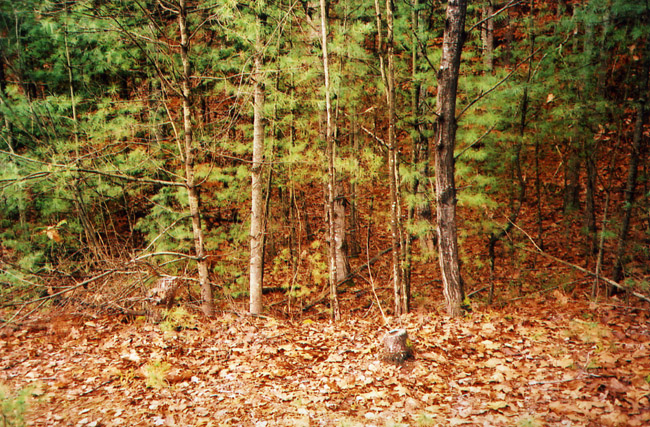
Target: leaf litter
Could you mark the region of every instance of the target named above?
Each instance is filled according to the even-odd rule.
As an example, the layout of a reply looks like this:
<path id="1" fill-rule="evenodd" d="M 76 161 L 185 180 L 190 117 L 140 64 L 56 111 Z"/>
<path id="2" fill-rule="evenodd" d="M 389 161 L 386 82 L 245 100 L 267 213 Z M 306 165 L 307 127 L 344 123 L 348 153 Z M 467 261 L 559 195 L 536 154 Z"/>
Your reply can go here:
<path id="1" fill-rule="evenodd" d="M 190 322 L 194 327 L 172 328 L 139 320 L 127 325 L 109 317 L 86 322 L 68 318 L 50 318 L 45 327 L 7 331 L 0 343 L 0 382 L 14 391 L 28 389 L 32 392 L 26 417 L 27 425 L 114 426 L 140 425 L 171 426 L 431 426 L 439 425 L 486 426 L 640 426 L 650 424 L 650 336 L 647 311 L 575 301 L 560 307 L 551 298 L 504 310 L 475 312 L 460 320 L 418 312 L 400 319 L 415 347 L 415 359 L 398 366 L 381 360 L 381 340 L 387 329 L 379 318 L 348 318 L 335 325 L 325 321 L 291 321 L 226 314 L 212 320 Z"/>

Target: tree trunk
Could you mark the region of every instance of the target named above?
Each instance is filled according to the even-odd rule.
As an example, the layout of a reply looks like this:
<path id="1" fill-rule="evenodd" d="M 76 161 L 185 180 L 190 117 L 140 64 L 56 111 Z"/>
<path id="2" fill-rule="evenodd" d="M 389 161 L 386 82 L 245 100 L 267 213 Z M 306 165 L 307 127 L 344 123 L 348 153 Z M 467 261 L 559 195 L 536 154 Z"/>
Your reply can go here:
<path id="1" fill-rule="evenodd" d="M 482 38 L 484 62 L 485 70 L 491 73 L 494 68 L 494 19 L 490 17 L 494 14 L 494 7 L 491 0 L 488 0 L 486 5 L 483 8 L 483 19 L 485 19 L 482 26 Z"/>
<path id="2" fill-rule="evenodd" d="M 181 84 L 182 92 L 182 102 L 184 133 L 184 140 L 186 185 L 193 232 L 196 259 L 198 267 L 199 279 L 201 290 L 202 310 L 206 316 L 214 316 L 214 305 L 211 285 L 209 281 L 207 264 L 204 247 L 204 241 L 200 215 L 200 208 L 199 191 L 195 181 L 195 173 L 194 168 L 196 147 L 194 148 L 191 105 L 191 66 L 189 56 L 190 43 L 189 30 L 187 26 L 187 9 L 185 0 L 180 0 L 179 4 L 180 8 L 178 17 L 181 40 L 181 58 L 183 69 Z"/>
<path id="3" fill-rule="evenodd" d="M 5 52 L 2 51 L 2 47 L 0 45 L 0 103 L 4 103 L 7 94 L 6 89 L 5 60 Z M 0 113 L 0 116 L 6 129 L 6 136 L 4 140 L 6 144 L 9 151 L 13 154 L 15 153 L 13 146 L 13 127 L 10 122 L 8 118 L 4 114 Z"/>
<path id="4" fill-rule="evenodd" d="M 544 244 L 543 216 L 542 211 L 542 188 L 540 170 L 540 146 L 539 139 L 535 139 L 535 157 L 534 161 L 535 167 L 535 187 L 537 199 L 536 203 L 537 223 L 537 243 L 543 251 L 545 247 Z"/>
<path id="5" fill-rule="evenodd" d="M 642 81 L 640 87 L 636 116 L 632 150 L 630 154 L 628 174 L 625 190 L 625 196 L 623 206 L 623 215 L 622 224 L 619 232 L 616 256 L 613 273 L 613 280 L 617 282 L 621 281 L 624 275 L 623 270 L 627 237 L 630 225 L 637 181 L 639 161 L 643 154 L 642 151 L 644 139 L 643 131 L 646 120 L 647 99 L 649 86 L 650 64 L 650 58 L 645 58 L 645 63 L 642 69 Z M 647 55 L 650 54 L 650 41 L 643 52 Z"/>
<path id="6" fill-rule="evenodd" d="M 440 69 L 438 73 L 437 116 L 435 135 L 435 153 L 437 212 L 437 224 L 439 255 L 439 260 L 448 314 L 453 317 L 461 316 L 464 292 L 458 253 L 456 214 L 457 197 L 456 199 L 454 152 L 457 123 L 455 118 L 457 89 L 461 55 L 464 39 L 464 30 L 467 5 L 467 0 L 450 0 L 447 5 L 446 24 L 443 39 L 443 49 Z"/>
<path id="7" fill-rule="evenodd" d="M 580 201 L 579 194 L 580 196 L 580 174 L 581 162 L 579 154 L 574 151 L 573 148 L 569 147 L 568 161 L 566 162 L 565 173 L 564 206 L 563 209 L 565 214 L 566 214 L 575 210 L 579 207 Z"/>
<path id="8" fill-rule="evenodd" d="M 338 321 L 340 317 L 340 311 L 337 293 L 337 281 L 336 236 L 335 209 L 336 173 L 334 160 L 335 158 L 335 144 L 333 135 L 331 98 L 329 72 L 327 32 L 326 0 L 320 0 L 321 18 L 321 33 L 324 75 L 325 96 L 326 106 L 326 138 L 328 162 L 328 205 L 329 255 L 329 279 L 331 316 L 334 321 Z"/>
<path id="9" fill-rule="evenodd" d="M 258 18 L 258 31 L 254 64 L 253 88 L 254 96 L 253 108 L 254 112 L 253 125 L 253 150 L 251 176 L 251 210 L 250 243 L 249 284 L 250 302 L 250 313 L 255 315 L 262 312 L 263 267 L 264 251 L 264 203 L 262 185 L 262 164 L 264 152 L 264 125 L 263 121 L 264 97 L 264 88 L 262 70 L 263 65 L 261 35 L 262 25 Z"/>
<path id="10" fill-rule="evenodd" d="M 336 183 L 334 205 L 334 225 L 336 269 L 336 283 L 339 284 L 347 278 L 350 271 L 348 257 L 347 231 L 346 208 L 346 200 L 342 195 L 341 183 Z"/>
<path id="11" fill-rule="evenodd" d="M 361 172 L 357 169 L 354 173 L 355 176 L 350 181 L 350 197 L 349 201 L 350 205 L 350 216 L 348 232 L 348 255 L 351 257 L 357 257 L 361 254 L 360 235 L 360 230 L 358 210 L 358 205 L 357 186 L 356 182 Z M 357 129 L 356 118 L 351 119 L 350 145 L 354 153 L 360 153 L 359 139 L 357 134 L 358 130 Z"/>
<path id="12" fill-rule="evenodd" d="M 584 154 L 587 172 L 586 183 L 586 189 L 584 219 L 586 236 L 586 262 L 588 262 L 589 258 L 597 252 L 597 238 L 596 215 L 596 192 L 597 170 L 595 162 L 595 147 L 592 143 L 583 142 L 584 148 Z"/>
<path id="13" fill-rule="evenodd" d="M 411 19 L 412 31 L 411 50 L 412 84 L 410 96 L 411 100 L 411 122 L 412 151 L 411 162 L 416 172 L 415 177 L 410 183 L 409 190 L 416 201 L 408 204 L 407 217 L 407 222 L 412 228 L 419 221 L 427 225 L 427 230 L 423 233 L 415 233 L 409 232 L 405 233 L 404 268 L 403 282 L 408 304 L 410 307 L 410 297 L 413 243 L 415 239 L 419 239 L 422 254 L 428 257 L 435 252 L 435 241 L 432 223 L 432 214 L 428 196 L 426 181 L 429 177 L 429 142 L 425 135 L 425 127 L 422 111 L 422 102 L 425 90 L 418 75 L 418 67 L 420 59 L 420 42 L 419 38 L 421 25 L 419 12 L 420 0 L 412 0 L 411 9 Z"/>
<path id="14" fill-rule="evenodd" d="M 386 37 L 386 83 L 388 110 L 388 151 L 389 185 L 391 208 L 391 227 L 394 295 L 395 301 L 395 316 L 408 313 L 408 296 L 404 288 L 402 254 L 402 242 L 399 188 L 399 167 L 397 155 L 396 119 L 395 84 L 394 55 L 394 44 L 393 39 L 394 27 L 393 16 L 394 6 L 392 0 L 386 0 L 386 24 L 387 28 Z"/>

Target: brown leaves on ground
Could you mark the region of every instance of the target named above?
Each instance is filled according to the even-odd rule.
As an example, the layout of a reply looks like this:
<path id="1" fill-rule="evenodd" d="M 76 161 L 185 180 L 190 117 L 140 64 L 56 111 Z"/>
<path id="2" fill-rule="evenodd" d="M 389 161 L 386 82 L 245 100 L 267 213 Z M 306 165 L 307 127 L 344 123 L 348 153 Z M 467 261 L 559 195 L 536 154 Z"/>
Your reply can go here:
<path id="1" fill-rule="evenodd" d="M 428 426 L 437 425 L 524 426 L 585 425 L 598 426 L 638 426 L 650 424 L 650 337 L 647 311 L 601 305 L 559 305 L 554 301 L 539 301 L 509 311 L 478 312 L 459 320 L 425 314 L 413 314 L 402 321 L 416 350 L 415 359 L 400 367 L 381 361 L 382 338 L 386 331 L 378 318 L 350 319 L 337 323 L 241 318 L 230 314 L 195 326 L 187 318 L 173 326 L 139 321 L 126 325 L 109 318 L 84 322 L 52 321 L 46 329 L 17 330 L 0 341 L 0 381 L 14 391 L 29 387 L 33 396 L 26 418 L 30 425 L 111 426 L 146 425 L 241 426 Z"/>

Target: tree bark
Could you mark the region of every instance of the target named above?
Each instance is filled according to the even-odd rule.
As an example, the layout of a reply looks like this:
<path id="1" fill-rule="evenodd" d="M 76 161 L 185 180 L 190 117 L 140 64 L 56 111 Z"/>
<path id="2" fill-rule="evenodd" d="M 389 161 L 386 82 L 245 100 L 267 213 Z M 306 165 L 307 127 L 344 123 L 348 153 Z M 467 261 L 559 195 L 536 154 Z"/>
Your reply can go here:
<path id="1" fill-rule="evenodd" d="M 336 172 L 334 160 L 336 147 L 333 135 L 331 98 L 329 72 L 327 32 L 326 0 L 320 0 L 321 18 L 321 29 L 325 92 L 326 110 L 326 138 L 328 162 L 328 219 L 329 241 L 329 277 L 330 299 L 331 316 L 334 321 L 338 321 L 340 317 L 340 310 L 336 286 L 337 282 L 336 242 L 335 205 Z"/>
<path id="2" fill-rule="evenodd" d="M 448 314 L 453 317 L 461 316 L 464 292 L 458 253 L 456 214 L 457 197 L 456 199 L 454 152 L 457 123 L 455 115 L 457 91 L 461 54 L 464 41 L 464 30 L 467 5 L 467 0 L 450 0 L 447 5 L 446 22 L 443 39 L 443 49 L 440 69 L 438 73 L 437 116 L 435 132 L 435 153 L 437 212 L 437 224 L 439 255 L 439 260 Z"/>
<path id="3" fill-rule="evenodd" d="M 184 140 L 186 185 L 193 232 L 196 259 L 198 267 L 200 288 L 201 288 L 202 312 L 207 316 L 214 316 L 214 305 L 211 285 L 209 281 L 207 264 L 204 246 L 204 240 L 200 214 L 199 190 L 195 182 L 195 173 L 194 168 L 196 147 L 194 147 L 191 102 L 191 65 L 189 57 L 190 43 L 189 30 L 187 24 L 187 11 L 186 0 L 180 0 L 178 18 L 181 40 L 180 47 L 183 72 L 181 81 Z"/>
<path id="4" fill-rule="evenodd" d="M 253 89 L 254 94 L 253 107 L 253 148 L 251 178 L 251 210 L 250 243 L 249 282 L 250 306 L 250 313 L 254 315 L 262 313 L 263 305 L 262 299 L 263 279 L 264 237 L 264 203 L 262 185 L 262 164 L 264 152 L 264 119 L 263 115 L 264 103 L 264 85 L 262 79 L 263 56 L 261 38 L 262 24 L 258 18 L 256 50 L 254 62 Z"/>

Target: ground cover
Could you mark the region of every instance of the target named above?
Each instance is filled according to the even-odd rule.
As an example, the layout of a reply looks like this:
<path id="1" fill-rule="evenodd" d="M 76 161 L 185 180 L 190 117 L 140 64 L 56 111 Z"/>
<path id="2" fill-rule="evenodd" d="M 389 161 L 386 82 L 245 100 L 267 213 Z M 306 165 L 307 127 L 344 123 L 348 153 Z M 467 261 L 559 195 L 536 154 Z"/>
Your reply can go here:
<path id="1" fill-rule="evenodd" d="M 114 426 L 131 425 L 246 426 L 432 426 L 436 425 L 541 426 L 636 426 L 650 424 L 650 316 L 644 307 L 578 302 L 559 291 L 520 301 L 514 307 L 498 310 L 479 309 L 459 320 L 425 312 L 413 313 L 401 320 L 415 347 L 415 358 L 399 366 L 381 360 L 381 340 L 388 329 L 374 312 L 360 313 L 337 324 L 312 320 L 290 321 L 271 318 L 252 318 L 229 312 L 207 322 L 180 309 L 168 320 L 159 324 L 143 318 L 133 319 L 74 317 L 40 319 L 17 329 L 3 328 L 0 343 L 0 379 L 4 392 L 4 410 L 14 404 L 21 389 L 30 395 L 24 418 L 28 425 Z M 401 326 L 394 318 L 391 326 Z"/>

